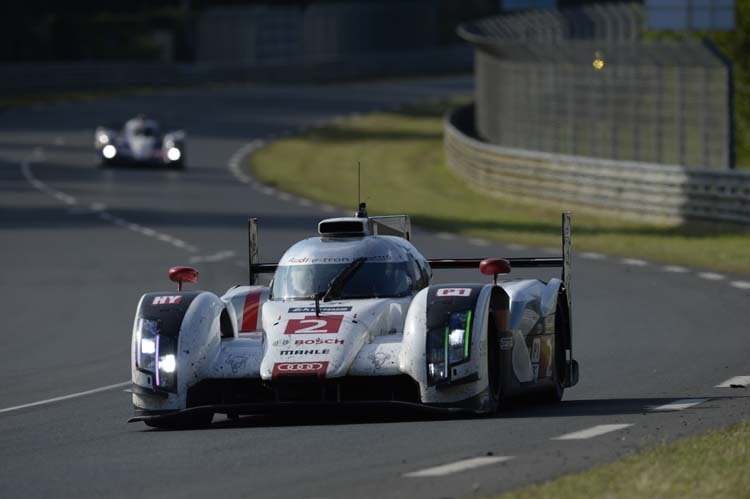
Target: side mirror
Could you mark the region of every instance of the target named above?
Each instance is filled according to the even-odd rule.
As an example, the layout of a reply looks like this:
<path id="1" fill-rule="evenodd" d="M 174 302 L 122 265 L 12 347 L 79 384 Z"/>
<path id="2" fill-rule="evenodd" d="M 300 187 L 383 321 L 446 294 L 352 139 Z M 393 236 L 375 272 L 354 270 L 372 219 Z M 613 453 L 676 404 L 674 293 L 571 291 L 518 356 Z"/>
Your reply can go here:
<path id="1" fill-rule="evenodd" d="M 511 270 L 511 266 L 508 260 L 499 258 L 488 258 L 490 259 L 485 259 L 480 262 L 479 267 L 480 272 L 486 275 L 493 275 L 493 283 L 497 284 L 497 274 L 508 274 Z"/>
<path id="2" fill-rule="evenodd" d="M 178 291 L 182 291 L 182 286 L 185 281 L 190 283 L 197 282 L 199 274 L 197 270 L 191 267 L 177 266 L 169 269 L 168 274 L 170 280 L 178 283 Z"/>

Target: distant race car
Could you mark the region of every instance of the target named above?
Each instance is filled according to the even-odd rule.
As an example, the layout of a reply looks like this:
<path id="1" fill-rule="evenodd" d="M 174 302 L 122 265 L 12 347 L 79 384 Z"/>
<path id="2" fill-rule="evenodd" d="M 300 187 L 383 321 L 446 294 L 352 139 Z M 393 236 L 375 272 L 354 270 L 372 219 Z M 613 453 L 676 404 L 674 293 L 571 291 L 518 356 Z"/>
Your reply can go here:
<path id="1" fill-rule="evenodd" d="M 250 284 L 231 287 L 222 297 L 208 291 L 182 291 L 182 283 L 198 281 L 198 271 L 189 267 L 173 267 L 168 276 L 179 285 L 178 291 L 150 292 L 141 297 L 133 324 L 131 362 L 134 420 L 160 429 L 208 425 L 216 412 L 233 417 L 307 406 L 326 407 L 347 404 L 392 404 L 491 413 L 507 398 L 528 392 L 546 400 L 559 402 L 565 389 L 578 383 L 578 365 L 572 356 L 570 274 L 570 217 L 566 212 L 562 218 L 562 257 L 426 260 L 410 242 L 409 216 L 368 217 L 363 204 L 355 217 L 321 220 L 317 235 L 292 245 L 277 264 L 258 263 L 257 220 L 249 220 Z M 492 279 L 483 283 L 431 284 L 433 269 L 477 268 Z M 509 273 L 512 267 L 562 267 L 562 278 L 497 280 L 497 276 Z M 258 274 L 275 273 L 269 286 L 255 285 Z"/>
<path id="2" fill-rule="evenodd" d="M 139 116 L 125 122 L 121 130 L 105 127 L 97 127 L 95 134 L 95 147 L 101 167 L 116 164 L 138 164 L 179 168 L 185 168 L 185 149 L 186 133 L 181 130 L 163 133 L 155 120 Z"/>

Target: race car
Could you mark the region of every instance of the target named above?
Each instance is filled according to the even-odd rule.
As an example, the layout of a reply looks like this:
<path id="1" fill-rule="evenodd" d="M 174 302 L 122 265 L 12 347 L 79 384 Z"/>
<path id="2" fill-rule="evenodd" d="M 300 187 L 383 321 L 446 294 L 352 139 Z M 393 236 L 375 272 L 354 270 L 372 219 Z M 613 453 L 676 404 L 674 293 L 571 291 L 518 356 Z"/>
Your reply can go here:
<path id="1" fill-rule="evenodd" d="M 549 401 L 560 401 L 565 388 L 578 383 L 578 364 L 572 356 L 570 234 L 570 214 L 562 215 L 562 257 L 427 260 L 410 241 L 411 227 L 408 215 L 369 217 L 363 204 L 354 217 L 323 219 L 318 225 L 318 235 L 298 242 L 285 252 L 278 263 L 258 263 L 257 219 L 248 220 L 250 283 L 231 287 L 222 297 L 208 291 L 185 291 L 182 284 L 198 281 L 198 271 L 190 267 L 170 268 L 169 279 L 178 283 L 178 290 L 145 293 L 140 299 L 134 319 L 131 348 L 133 419 L 159 429 L 208 425 L 217 412 L 232 418 L 301 407 L 334 408 L 349 405 L 393 405 L 452 411 L 494 412 L 512 396 L 529 393 Z M 473 267 L 489 277 L 478 283 L 432 284 L 433 270 Z M 562 279 L 499 279 L 514 268 L 562 267 Z M 274 274 L 269 286 L 256 284 L 260 274 Z"/>
<path id="2" fill-rule="evenodd" d="M 127 120 L 119 131 L 114 127 L 97 127 L 95 133 L 95 146 L 100 166 L 107 166 L 117 164 L 137 164 L 157 166 L 166 166 L 180 169 L 185 167 L 185 149 L 186 133 L 181 130 L 163 133 L 155 120 L 140 116 Z"/>

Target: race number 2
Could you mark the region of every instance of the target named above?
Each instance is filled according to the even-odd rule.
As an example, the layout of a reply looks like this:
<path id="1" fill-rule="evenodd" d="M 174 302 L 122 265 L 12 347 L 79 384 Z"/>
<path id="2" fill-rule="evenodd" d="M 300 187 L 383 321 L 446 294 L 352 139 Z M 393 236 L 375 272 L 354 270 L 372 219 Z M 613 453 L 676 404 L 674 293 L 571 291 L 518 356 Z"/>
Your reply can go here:
<path id="1" fill-rule="evenodd" d="M 315 315 L 297 319 L 290 319 L 287 324 L 286 329 L 284 334 L 333 334 L 338 333 L 344 317 L 343 315 L 329 315 L 313 316 Z"/>

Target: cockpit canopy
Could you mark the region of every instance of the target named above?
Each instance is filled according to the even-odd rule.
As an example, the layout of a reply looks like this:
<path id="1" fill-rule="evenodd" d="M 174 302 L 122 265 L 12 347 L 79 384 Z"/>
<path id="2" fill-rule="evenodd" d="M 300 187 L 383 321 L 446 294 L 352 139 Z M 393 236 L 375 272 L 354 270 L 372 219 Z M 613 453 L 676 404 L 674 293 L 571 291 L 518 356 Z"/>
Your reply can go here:
<path id="1" fill-rule="evenodd" d="M 408 296 L 428 285 L 432 274 L 426 261 L 409 242 L 397 237 L 387 236 L 366 236 L 364 237 L 335 239 L 325 238 L 312 238 L 301 241 L 290 248 L 281 259 L 273 280 L 271 292 L 271 300 L 295 300 L 314 299 L 316 295 L 325 300 L 400 297 Z"/>

